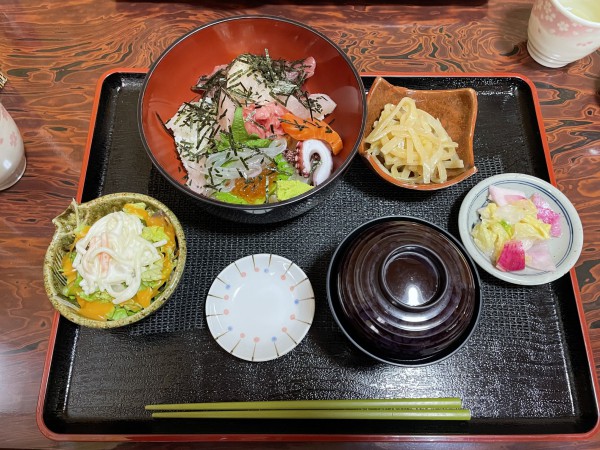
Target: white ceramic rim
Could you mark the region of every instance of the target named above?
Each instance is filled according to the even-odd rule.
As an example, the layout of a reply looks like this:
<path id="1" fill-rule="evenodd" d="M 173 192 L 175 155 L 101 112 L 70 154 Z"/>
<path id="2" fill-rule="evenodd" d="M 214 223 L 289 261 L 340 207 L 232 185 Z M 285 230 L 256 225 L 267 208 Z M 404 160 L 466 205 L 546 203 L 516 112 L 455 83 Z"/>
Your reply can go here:
<path id="1" fill-rule="evenodd" d="M 461 205 L 458 220 L 460 237 L 466 250 L 477 264 L 488 273 L 500 279 L 514 284 L 525 285 L 537 285 L 549 283 L 563 276 L 575 265 L 581 253 L 583 245 L 583 227 L 577 211 L 565 195 L 552 185 L 534 176 L 517 173 L 507 173 L 490 177 L 482 181 L 472 188 L 466 196 Z M 521 189 L 527 193 L 537 191 L 547 199 L 551 199 L 559 205 L 561 211 L 557 211 L 564 218 L 562 233 L 563 238 L 568 235 L 570 241 L 566 251 L 559 261 L 555 261 L 558 268 L 554 271 L 538 271 L 530 270 L 529 273 L 505 272 L 495 268 L 487 257 L 476 247 L 470 234 L 471 230 L 479 218 L 476 211 L 487 202 L 488 188 L 492 185 L 503 185 L 507 188 L 519 189 L 519 185 L 525 187 Z"/>
<path id="2" fill-rule="evenodd" d="M 205 311 L 207 323 L 211 334 L 218 344 L 229 353 L 243 360 L 254 362 L 268 361 L 282 356 L 294 349 L 306 335 L 313 321 L 315 308 L 314 292 L 310 281 L 302 269 L 290 260 L 274 254 L 256 254 L 241 258 L 227 266 L 215 279 L 210 288 L 206 301 Z"/>

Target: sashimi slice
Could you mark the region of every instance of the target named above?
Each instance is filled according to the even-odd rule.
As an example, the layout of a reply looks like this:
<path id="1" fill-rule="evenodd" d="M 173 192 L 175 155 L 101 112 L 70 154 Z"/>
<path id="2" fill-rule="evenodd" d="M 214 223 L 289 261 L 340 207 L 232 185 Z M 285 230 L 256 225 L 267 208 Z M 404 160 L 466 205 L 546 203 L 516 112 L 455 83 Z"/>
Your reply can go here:
<path id="1" fill-rule="evenodd" d="M 308 57 L 300 63 L 295 65 L 291 66 L 291 70 L 286 72 L 286 79 L 293 82 L 297 79 L 299 74 L 300 74 L 299 69 L 302 69 L 303 73 L 303 78 L 305 79 L 309 78 L 314 75 L 316 68 L 316 60 L 312 57 Z"/>
<path id="2" fill-rule="evenodd" d="M 227 68 L 227 64 L 221 64 L 223 65 L 219 65 L 215 66 L 213 70 L 208 74 L 200 76 L 195 86 L 196 90 L 199 90 L 204 89 L 205 85 L 206 82 L 218 72 L 222 72 L 223 71 Z"/>
<path id="3" fill-rule="evenodd" d="M 243 108 L 244 125 L 248 133 L 257 135 L 261 138 L 272 138 L 286 134 L 281 125 L 280 117 L 288 112 L 284 107 L 277 103 L 271 102 L 259 108 L 254 105 L 250 105 Z"/>
<path id="4" fill-rule="evenodd" d="M 214 106 L 213 101 L 207 100 L 203 102 L 191 102 L 182 105 L 174 116 L 170 120 L 165 123 L 165 127 L 172 132 L 176 145 L 177 150 L 182 160 L 197 160 L 199 156 L 203 153 L 205 147 L 209 146 L 211 142 L 211 138 L 218 124 L 215 120 L 208 120 L 202 123 L 196 120 L 182 120 L 182 118 L 195 114 L 197 110 L 213 111 Z"/>
<path id="5" fill-rule="evenodd" d="M 519 241 L 508 241 L 504 246 L 497 261 L 496 266 L 498 269 L 507 272 L 512 271 L 523 270 L 525 267 L 525 252 L 522 243 Z"/>
<path id="6" fill-rule="evenodd" d="M 312 94 L 308 96 L 310 104 L 315 105 L 312 112 L 294 96 L 290 96 L 286 99 L 281 99 L 286 101 L 285 106 L 289 112 L 302 119 L 310 119 L 315 118 L 321 120 L 335 109 L 337 105 L 327 94 Z"/>
<path id="7" fill-rule="evenodd" d="M 227 82 L 226 87 L 229 93 L 237 103 L 243 106 L 254 103 L 258 105 L 263 105 L 275 101 L 264 77 L 260 73 L 256 71 L 248 64 L 240 60 L 236 60 L 229 68 L 227 75 Z"/>
<path id="8" fill-rule="evenodd" d="M 516 201 L 526 199 L 526 196 L 523 192 L 511 189 L 491 185 L 489 188 L 489 199 L 495 202 L 499 206 L 504 206 L 508 204 L 512 203 Z"/>
<path id="9" fill-rule="evenodd" d="M 536 241 L 526 252 L 526 265 L 534 269 L 545 271 L 554 271 L 556 268 L 547 241 Z"/>
<path id="10" fill-rule="evenodd" d="M 205 159 L 203 156 L 199 161 L 195 161 L 181 158 L 182 163 L 187 173 L 187 177 L 186 184 L 190 189 L 196 192 L 203 193 L 207 182 L 203 168 L 205 167 Z"/>
<path id="11" fill-rule="evenodd" d="M 303 141 L 311 139 L 316 139 L 326 141 L 331 147 L 332 152 L 335 156 L 343 149 L 343 142 L 339 134 L 328 124 L 317 119 L 302 119 L 290 113 L 281 116 L 281 125 L 284 131 L 290 136 L 298 141 Z"/>
<path id="12" fill-rule="evenodd" d="M 217 113 L 219 129 L 222 130 L 228 130 L 232 124 L 236 107 L 235 103 L 231 99 L 229 96 L 224 93 L 221 93 L 218 103 L 218 111 Z"/>
<path id="13" fill-rule="evenodd" d="M 324 94 L 309 94 L 309 100 L 318 104 L 320 109 L 319 113 L 315 115 L 313 114 L 314 117 L 321 119 L 333 112 L 337 105 L 328 95 Z"/>

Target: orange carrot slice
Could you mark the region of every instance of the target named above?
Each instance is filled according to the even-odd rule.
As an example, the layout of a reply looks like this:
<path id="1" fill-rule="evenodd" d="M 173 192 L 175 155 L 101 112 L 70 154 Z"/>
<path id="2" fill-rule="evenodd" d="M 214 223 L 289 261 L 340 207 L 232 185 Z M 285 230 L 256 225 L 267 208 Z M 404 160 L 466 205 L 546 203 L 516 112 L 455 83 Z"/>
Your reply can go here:
<path id="1" fill-rule="evenodd" d="M 312 139 L 319 139 L 327 142 L 331 147 L 333 155 L 337 155 L 343 147 L 343 143 L 340 135 L 325 122 L 317 119 L 302 119 L 290 113 L 285 113 L 280 119 L 284 132 L 296 140 L 301 141 Z"/>

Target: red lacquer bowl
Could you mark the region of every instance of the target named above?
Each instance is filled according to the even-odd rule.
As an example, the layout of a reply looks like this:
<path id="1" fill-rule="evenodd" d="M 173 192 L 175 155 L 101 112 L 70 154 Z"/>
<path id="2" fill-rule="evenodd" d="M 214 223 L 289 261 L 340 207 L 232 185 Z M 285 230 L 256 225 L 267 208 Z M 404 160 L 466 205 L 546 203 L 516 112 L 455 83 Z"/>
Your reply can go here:
<path id="1" fill-rule="evenodd" d="M 218 216 L 244 223 L 265 223 L 282 221 L 300 215 L 321 202 L 330 194 L 356 153 L 361 140 L 366 118 L 366 96 L 360 76 L 345 53 L 327 37 L 305 25 L 286 19 L 267 16 L 239 16 L 208 23 L 183 36 L 166 49 L 151 67 L 141 91 L 138 110 L 138 121 L 142 141 L 154 165 L 176 187 L 198 200 L 198 204 Z M 186 173 L 176 151 L 173 138 L 162 124 L 174 115 L 182 103 L 193 100 L 197 95 L 191 90 L 201 75 L 211 73 L 215 66 L 228 63 L 243 53 L 264 54 L 266 48 L 273 59 L 299 60 L 312 55 L 317 63 L 315 75 L 307 80 L 305 87 L 310 93 L 327 93 L 337 104 L 337 108 L 327 119 L 342 137 L 344 148 L 334 159 L 334 171 L 327 181 L 306 193 L 286 201 L 264 205 L 234 205 L 205 197 L 186 186 Z"/>

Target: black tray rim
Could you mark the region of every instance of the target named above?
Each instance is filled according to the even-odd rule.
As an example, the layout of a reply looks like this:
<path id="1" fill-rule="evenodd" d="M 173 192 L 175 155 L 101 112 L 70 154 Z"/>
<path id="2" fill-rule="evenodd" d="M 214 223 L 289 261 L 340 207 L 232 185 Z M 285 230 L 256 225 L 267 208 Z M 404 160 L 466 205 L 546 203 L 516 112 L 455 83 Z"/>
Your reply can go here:
<path id="1" fill-rule="evenodd" d="M 45 437 L 54 441 L 65 442 L 227 442 L 431 442 L 542 442 L 546 441 L 567 442 L 588 440 L 600 431 L 599 399 L 600 385 L 597 374 L 579 286 L 574 267 L 569 274 L 577 309 L 594 397 L 596 420 L 592 428 L 582 433 L 552 434 L 490 434 L 474 435 L 464 434 L 448 435 L 364 434 L 360 435 L 342 434 L 167 434 L 87 434 L 59 433 L 50 429 L 45 422 L 44 415 L 45 401 L 59 323 L 64 320 L 58 311 L 54 313 L 43 370 L 36 410 L 36 423 L 40 431 Z M 362 78 L 495 78 L 516 79 L 526 84 L 531 94 L 544 154 L 549 181 L 553 185 L 557 187 L 547 136 L 545 131 L 537 89 L 533 81 L 522 74 L 513 72 L 470 72 L 448 73 L 412 72 L 363 72 L 359 74 Z M 100 99 L 104 84 L 113 76 L 136 75 L 147 75 L 149 68 L 116 67 L 106 71 L 99 77 L 96 86 L 78 186 L 76 200 L 80 203 L 83 194 L 96 122 L 99 114 Z"/>

